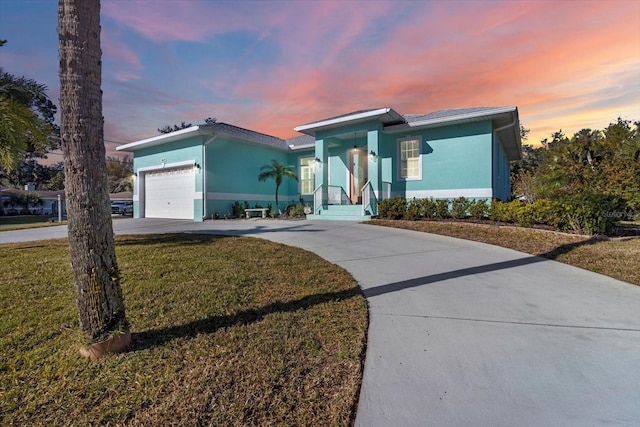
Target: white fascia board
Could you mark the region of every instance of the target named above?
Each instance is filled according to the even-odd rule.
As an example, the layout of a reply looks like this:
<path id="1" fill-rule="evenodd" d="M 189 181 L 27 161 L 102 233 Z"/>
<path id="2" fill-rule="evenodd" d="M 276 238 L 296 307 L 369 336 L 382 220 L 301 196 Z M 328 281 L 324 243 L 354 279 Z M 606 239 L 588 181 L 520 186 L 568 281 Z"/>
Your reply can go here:
<path id="1" fill-rule="evenodd" d="M 385 132 L 404 131 L 414 128 L 418 128 L 433 125 L 438 125 L 462 121 L 467 121 L 475 119 L 486 118 L 488 119 L 497 115 L 508 113 L 513 113 L 517 111 L 517 109 L 514 105 L 510 107 L 505 107 L 469 113 L 441 118 L 437 118 L 403 124 L 385 127 Z"/>
<path id="2" fill-rule="evenodd" d="M 385 114 L 391 111 L 391 108 L 383 108 L 375 110 L 369 111 L 351 115 L 344 116 L 336 118 L 313 123 L 305 125 L 301 125 L 294 128 L 294 130 L 299 132 L 306 133 L 303 131 L 339 124 L 356 120 L 368 118 L 377 116 Z"/>
<path id="3" fill-rule="evenodd" d="M 175 141 L 191 134 L 202 134 L 201 126 L 196 125 L 191 127 L 172 132 L 133 142 L 116 147 L 116 151 L 135 151 L 135 149 L 145 148 L 158 145 Z"/>
<path id="4" fill-rule="evenodd" d="M 141 167 L 136 170 L 137 173 L 143 172 L 156 171 L 158 170 L 169 169 L 187 167 L 191 166 L 195 166 L 197 160 L 193 159 L 195 160 L 191 160 L 169 163 L 156 165 L 154 166 Z"/>
<path id="5" fill-rule="evenodd" d="M 305 149 L 313 148 L 315 147 L 315 143 L 313 144 L 309 144 L 293 146 L 290 146 L 290 150 L 293 151 Z"/>

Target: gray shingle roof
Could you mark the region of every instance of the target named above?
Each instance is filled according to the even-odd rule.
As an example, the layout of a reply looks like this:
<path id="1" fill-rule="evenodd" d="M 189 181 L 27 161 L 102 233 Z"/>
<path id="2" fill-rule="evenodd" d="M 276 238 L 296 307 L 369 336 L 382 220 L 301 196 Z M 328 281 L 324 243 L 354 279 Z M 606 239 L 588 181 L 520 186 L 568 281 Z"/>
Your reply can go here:
<path id="1" fill-rule="evenodd" d="M 288 145 L 286 141 L 282 139 L 269 135 L 257 132 L 236 126 L 220 122 L 209 125 L 202 125 L 201 128 L 208 128 L 216 132 L 220 132 L 229 136 L 238 138 L 282 149 L 289 149 Z"/>
<path id="2" fill-rule="evenodd" d="M 290 138 L 286 140 L 286 143 L 291 146 L 298 147 L 307 145 L 311 145 L 315 144 L 315 139 L 313 136 L 309 135 L 303 135 L 291 138 Z"/>
<path id="3" fill-rule="evenodd" d="M 45 199 L 56 198 L 59 194 L 63 200 L 65 198 L 65 191 L 63 190 L 54 191 L 44 190 L 25 190 L 9 188 L 0 188 L 0 193 L 2 196 L 17 195 L 29 193 L 33 193 L 37 195 L 41 198 L 47 198 Z"/>
<path id="4" fill-rule="evenodd" d="M 480 113 L 484 111 L 489 111 L 494 110 L 498 107 L 474 107 L 470 108 L 458 108 L 441 110 L 434 112 L 426 114 L 408 114 L 403 116 L 408 123 L 428 120 L 441 119 L 470 114 Z"/>

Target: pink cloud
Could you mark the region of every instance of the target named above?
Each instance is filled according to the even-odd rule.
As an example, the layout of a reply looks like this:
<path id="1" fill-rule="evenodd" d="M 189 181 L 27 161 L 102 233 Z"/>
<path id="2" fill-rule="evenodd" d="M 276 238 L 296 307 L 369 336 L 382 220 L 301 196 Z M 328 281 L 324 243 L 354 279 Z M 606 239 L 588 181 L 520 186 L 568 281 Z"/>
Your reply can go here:
<path id="1" fill-rule="evenodd" d="M 117 32 L 112 32 L 103 28 L 101 32 L 101 47 L 103 51 L 103 74 L 110 73 L 118 80 L 121 81 L 135 80 L 140 79 L 144 68 L 138 56 L 122 40 L 120 36 Z"/>
<path id="2" fill-rule="evenodd" d="M 138 1 L 122 2 L 115 1 L 103 3 L 102 14 L 112 19 L 121 25 L 139 33 L 156 42 L 175 41 L 202 41 L 212 34 L 219 34 L 234 30 L 254 28 L 256 22 L 265 17 L 258 12 L 252 12 L 255 8 L 250 4 L 237 2 L 229 3 L 205 2 L 201 1 L 153 2 Z M 268 8 L 273 11 L 267 15 L 277 13 L 273 8 Z"/>
<path id="3" fill-rule="evenodd" d="M 294 2 L 268 3 L 271 7 L 261 7 L 256 3 L 182 2 L 131 3 L 125 12 L 117 1 L 103 4 L 103 12 L 121 25 L 136 31 L 155 41 L 202 41 L 215 35 L 233 31 L 251 31 L 257 41 L 245 52 L 240 52 L 236 62 L 210 65 L 210 73 L 196 79 L 202 89 L 217 99 L 190 106 L 187 100 L 162 103 L 190 120 L 216 115 L 223 121 L 282 137 L 293 136 L 296 125 L 362 108 L 392 106 L 402 113 L 423 113 L 445 108 L 469 106 L 519 105 L 522 122 L 531 129 L 530 141 L 535 141 L 550 128 L 569 128 L 591 120 L 597 121 L 591 127 L 605 126 L 619 112 L 640 112 L 640 103 L 631 101 L 604 107 L 609 93 L 622 83 L 627 91 L 640 95 L 640 84 L 628 78 L 622 82 L 617 75 L 640 74 L 640 5 L 634 2 L 382 2 L 325 2 Z M 263 42 L 275 43 L 280 49 L 283 60 L 276 65 L 250 64 L 250 50 L 259 49 Z"/>

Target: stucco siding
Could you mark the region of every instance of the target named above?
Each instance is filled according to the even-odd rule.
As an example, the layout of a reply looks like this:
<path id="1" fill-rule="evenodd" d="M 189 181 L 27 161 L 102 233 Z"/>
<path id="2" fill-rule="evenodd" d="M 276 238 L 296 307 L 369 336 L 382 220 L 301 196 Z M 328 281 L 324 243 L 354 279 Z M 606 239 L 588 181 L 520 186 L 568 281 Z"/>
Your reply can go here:
<path id="1" fill-rule="evenodd" d="M 446 126 L 398 135 L 394 134 L 384 136 L 380 145 L 382 167 L 381 178 L 383 182 L 391 182 L 391 194 L 406 197 L 458 197 L 453 194 L 477 198 L 491 197 L 492 177 L 492 134 L 491 123 L 487 121 L 451 126 Z M 421 171 L 421 178 L 404 180 L 399 177 L 398 140 L 411 136 L 415 136 L 421 139 L 420 155 Z"/>
<path id="2" fill-rule="evenodd" d="M 261 167 L 269 164 L 274 160 L 288 164 L 288 153 L 274 149 L 218 138 L 207 146 L 207 174 L 206 178 L 207 192 L 207 218 L 217 212 L 222 216 L 227 213 L 231 213 L 231 207 L 235 201 L 242 203 L 246 201 L 252 206 L 257 204 L 265 207 L 270 203 L 275 209 L 275 181 L 271 179 L 264 182 L 258 182 Z M 278 193 L 281 206 L 289 199 L 288 182 L 283 182 Z"/>
<path id="3" fill-rule="evenodd" d="M 493 150 L 493 179 L 494 197 L 503 201 L 508 201 L 511 195 L 510 182 L 510 172 L 509 163 L 503 146 L 498 135 L 496 136 L 492 142 Z"/>

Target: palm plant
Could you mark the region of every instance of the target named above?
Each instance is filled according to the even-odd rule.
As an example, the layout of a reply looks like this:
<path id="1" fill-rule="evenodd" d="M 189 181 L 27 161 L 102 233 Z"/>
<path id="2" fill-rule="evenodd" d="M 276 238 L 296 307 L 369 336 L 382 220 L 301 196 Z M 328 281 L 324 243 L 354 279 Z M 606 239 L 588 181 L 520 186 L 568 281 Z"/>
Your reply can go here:
<path id="1" fill-rule="evenodd" d="M 278 213 L 281 213 L 278 198 L 278 191 L 284 177 L 285 178 L 294 179 L 298 182 L 298 177 L 294 170 L 294 166 L 284 164 L 275 160 L 272 160 L 271 164 L 265 165 L 260 168 L 261 172 L 258 177 L 259 181 L 263 182 L 269 179 L 274 179 L 276 184 L 275 191 L 275 202 L 278 209 Z"/>
<path id="2" fill-rule="evenodd" d="M 32 110 L 37 108 L 37 102 L 44 102 L 48 100 L 45 93 L 47 87 L 32 80 L 23 77 L 19 78 L 5 72 L 0 67 L 0 163 L 5 170 L 10 171 L 15 168 L 21 153 L 27 150 L 30 143 L 35 150 L 44 150 L 46 146 L 46 138 L 52 130 L 49 124 L 44 121 Z"/>

